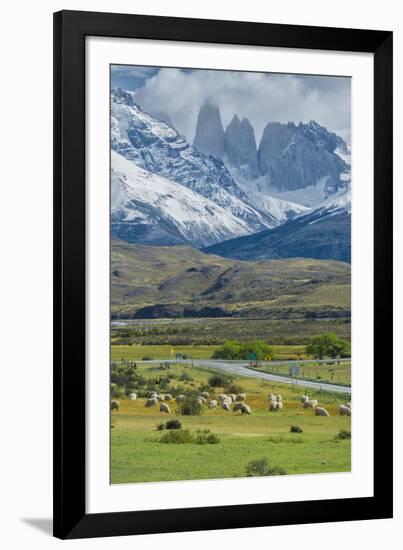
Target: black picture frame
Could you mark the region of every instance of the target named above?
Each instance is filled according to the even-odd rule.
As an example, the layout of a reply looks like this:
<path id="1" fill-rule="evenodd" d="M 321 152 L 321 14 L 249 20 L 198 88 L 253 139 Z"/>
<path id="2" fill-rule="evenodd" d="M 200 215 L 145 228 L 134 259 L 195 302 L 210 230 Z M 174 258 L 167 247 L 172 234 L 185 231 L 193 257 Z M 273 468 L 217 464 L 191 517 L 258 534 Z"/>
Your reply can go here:
<path id="1" fill-rule="evenodd" d="M 391 402 L 392 350 L 392 64 L 392 32 L 288 25 L 71 11 L 62 11 L 54 14 L 54 536 L 64 539 L 169 532 L 372 519 L 392 517 L 393 483 Z M 85 424 L 86 394 L 85 372 L 86 364 L 85 294 L 86 290 L 85 200 L 85 40 L 87 36 L 119 37 L 229 44 L 366 52 L 374 53 L 374 236 L 375 271 L 374 276 L 374 386 L 378 394 L 388 395 L 388 407 L 375 407 L 374 418 L 374 496 L 369 498 L 295 502 L 90 514 L 86 514 L 86 428 Z"/>

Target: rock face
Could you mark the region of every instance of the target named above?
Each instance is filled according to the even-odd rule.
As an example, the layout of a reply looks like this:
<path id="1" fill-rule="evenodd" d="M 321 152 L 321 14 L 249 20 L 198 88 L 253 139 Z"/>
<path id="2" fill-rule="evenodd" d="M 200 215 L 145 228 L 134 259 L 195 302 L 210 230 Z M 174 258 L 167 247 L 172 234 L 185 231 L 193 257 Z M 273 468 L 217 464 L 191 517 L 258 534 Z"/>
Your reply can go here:
<path id="1" fill-rule="evenodd" d="M 270 123 L 266 125 L 258 151 L 259 167 L 264 180 L 259 184 L 267 192 L 273 191 L 282 192 L 293 191 L 325 182 L 325 192 L 327 196 L 340 190 L 343 185 L 341 176 L 348 171 L 349 167 L 346 163 L 335 151 L 338 146 L 347 151 L 345 143 L 337 136 L 319 125 L 312 121 L 307 124 L 301 123 L 297 126 L 291 122 L 285 125 L 278 123 Z"/>
<path id="2" fill-rule="evenodd" d="M 219 109 L 207 102 L 199 111 L 196 134 L 194 145 L 198 150 L 223 160 L 233 177 L 247 194 L 258 192 L 310 206 L 316 205 L 333 194 L 345 188 L 345 182 L 350 179 L 349 149 L 341 137 L 328 131 L 314 121 L 304 124 L 269 122 L 265 128 L 257 150 L 253 126 L 245 117 L 242 122 L 236 114 L 223 133 Z M 304 193 L 297 193 L 307 187 L 311 188 L 304 203 Z"/>
<path id="3" fill-rule="evenodd" d="M 225 149 L 225 140 L 224 131 L 221 119 L 219 108 L 210 102 L 206 102 L 201 108 L 198 115 L 195 137 L 193 143 L 194 147 L 200 152 L 206 155 L 213 155 L 214 157 L 222 159 L 224 157 Z"/>
<path id="4" fill-rule="evenodd" d="M 225 133 L 225 155 L 229 162 L 235 167 L 241 170 L 243 176 L 248 179 L 253 179 L 259 177 L 259 172 L 257 152 L 254 130 L 248 119 L 244 117 L 241 122 L 237 115 L 234 115 L 233 119 L 227 127 Z"/>

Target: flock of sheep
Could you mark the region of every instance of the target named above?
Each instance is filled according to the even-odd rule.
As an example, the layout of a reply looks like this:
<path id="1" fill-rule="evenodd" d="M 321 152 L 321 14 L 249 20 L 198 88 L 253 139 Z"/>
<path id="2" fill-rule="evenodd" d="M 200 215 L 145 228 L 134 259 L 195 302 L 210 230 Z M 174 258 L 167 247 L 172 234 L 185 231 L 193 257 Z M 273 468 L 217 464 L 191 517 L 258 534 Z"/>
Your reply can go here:
<path id="1" fill-rule="evenodd" d="M 319 407 L 317 399 L 310 399 L 306 394 L 301 397 L 301 401 L 304 409 L 309 409 L 307 408 L 313 409 L 316 416 L 330 416 L 329 412 L 323 407 Z M 351 416 L 351 401 L 347 405 L 339 404 L 339 414 L 342 416 Z"/>
<path id="2" fill-rule="evenodd" d="M 219 394 L 216 399 L 209 399 L 209 392 L 204 391 L 196 398 L 201 405 L 207 405 L 210 410 L 219 407 L 226 411 L 230 411 L 232 406 L 232 412 L 240 411 L 242 415 L 245 414 L 250 415 L 252 411 L 250 406 L 246 402 L 246 393 L 232 394 Z M 170 407 L 167 402 L 171 402 L 174 398 L 170 393 L 162 394 L 153 391 L 148 393 L 145 403 L 145 407 L 150 407 L 159 406 L 160 412 L 170 414 Z M 330 416 L 329 412 L 323 407 L 318 406 L 318 401 L 315 399 L 310 399 L 308 395 L 301 396 L 301 402 L 304 409 L 313 409 L 316 416 Z M 280 394 L 275 395 L 271 393 L 268 396 L 268 411 L 275 412 L 283 409 L 284 404 Z M 351 416 L 351 401 L 345 405 L 339 403 L 339 414 L 342 416 Z M 120 404 L 118 400 L 111 400 L 111 410 L 119 410 Z M 175 397 L 176 404 L 186 400 L 186 397 L 183 393 Z M 132 392 L 129 396 L 129 400 L 137 400 L 137 394 Z"/>

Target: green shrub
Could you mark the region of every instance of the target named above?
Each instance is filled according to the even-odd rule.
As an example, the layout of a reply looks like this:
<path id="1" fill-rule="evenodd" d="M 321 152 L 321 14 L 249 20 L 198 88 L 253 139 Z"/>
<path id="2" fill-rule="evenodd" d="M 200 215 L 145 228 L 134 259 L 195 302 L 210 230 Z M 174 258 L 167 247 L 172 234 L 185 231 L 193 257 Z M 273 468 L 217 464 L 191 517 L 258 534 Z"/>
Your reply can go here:
<path id="1" fill-rule="evenodd" d="M 212 359 L 248 360 L 252 355 L 257 360 L 262 360 L 267 357 L 273 358 L 273 350 L 271 346 L 262 340 L 257 340 L 250 342 L 241 342 L 228 340 L 213 353 Z"/>
<path id="2" fill-rule="evenodd" d="M 240 385 L 238 384 L 232 383 L 225 387 L 225 389 L 226 393 L 230 393 L 237 394 L 242 393 L 244 392 L 244 388 Z"/>
<path id="3" fill-rule="evenodd" d="M 179 404 L 179 411 L 181 415 L 186 416 L 192 416 L 201 415 L 203 409 L 202 405 L 195 396 L 188 396 L 184 401 Z"/>
<path id="4" fill-rule="evenodd" d="M 178 430 L 182 428 L 182 424 L 179 420 L 175 419 L 171 420 L 170 420 L 165 423 L 165 428 L 168 430 Z"/>
<path id="5" fill-rule="evenodd" d="M 221 374 L 213 374 L 208 380 L 208 382 L 209 386 L 214 387 L 223 387 L 229 384 L 230 384 L 231 380 L 229 377 Z"/>
<path id="6" fill-rule="evenodd" d="M 192 443 L 194 442 L 194 438 L 189 430 L 172 430 L 167 432 L 158 440 L 162 443 L 171 444 L 179 444 Z"/>
<path id="7" fill-rule="evenodd" d="M 302 433 L 303 431 L 303 430 L 300 426 L 296 426 L 292 425 L 290 427 L 290 432 L 293 433 Z"/>
<path id="8" fill-rule="evenodd" d="M 216 444 L 220 442 L 220 440 L 217 434 L 212 433 L 207 429 L 202 431 L 201 430 L 197 431 L 195 439 L 195 443 L 200 444 Z"/>
<path id="9" fill-rule="evenodd" d="M 151 357 L 146 356 L 142 358 L 142 361 L 149 361 L 154 359 Z"/>
<path id="10" fill-rule="evenodd" d="M 265 476 L 286 475 L 287 473 L 285 469 L 277 466 L 270 466 L 268 462 L 267 458 L 263 458 L 254 460 L 248 463 L 245 470 L 247 478 L 248 477 Z"/>
<path id="11" fill-rule="evenodd" d="M 337 439 L 341 439 L 343 440 L 347 439 L 351 439 L 351 431 L 349 430 L 342 430 L 338 433 L 337 438 Z"/>

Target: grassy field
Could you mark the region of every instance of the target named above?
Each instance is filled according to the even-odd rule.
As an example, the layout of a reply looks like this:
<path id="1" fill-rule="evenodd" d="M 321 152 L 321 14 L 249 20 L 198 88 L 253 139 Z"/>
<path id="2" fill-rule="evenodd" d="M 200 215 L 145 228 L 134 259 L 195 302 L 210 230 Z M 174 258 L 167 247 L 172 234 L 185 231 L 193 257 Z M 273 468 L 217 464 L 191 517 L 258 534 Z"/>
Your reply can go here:
<path id="1" fill-rule="evenodd" d="M 127 326 L 112 325 L 112 343 L 120 344 L 165 345 L 173 346 L 184 345 L 218 345 L 227 340 L 249 341 L 259 339 L 269 342 L 273 345 L 297 345 L 301 346 L 309 343 L 309 338 L 316 335 L 331 332 L 344 339 L 350 339 L 350 319 L 250 319 L 228 318 L 201 318 L 195 319 L 179 318 L 177 319 L 153 319 L 131 320 Z"/>
<path id="2" fill-rule="evenodd" d="M 140 361 L 145 357 L 159 360 L 174 358 L 176 353 L 185 354 L 196 359 L 210 359 L 215 350 L 220 346 L 214 345 L 181 345 L 173 347 L 169 345 L 111 345 L 111 357 L 112 361 L 129 360 Z M 296 359 L 304 356 L 304 346 L 272 346 L 276 359 Z M 173 355 L 171 352 L 173 349 Z"/>
<path id="3" fill-rule="evenodd" d="M 310 397 L 315 398 L 329 411 L 331 417 L 316 417 L 312 410 L 303 409 L 300 400 L 303 391 L 299 388 L 295 393 L 286 385 L 262 382 L 255 379 L 241 378 L 232 381 L 240 385 L 247 394 L 247 401 L 253 412 L 248 416 L 220 409 L 209 409 L 205 405 L 201 416 L 182 416 L 177 413 L 177 404 L 173 401 L 169 402 L 171 414 L 160 413 L 158 407 L 148 408 L 144 407 L 145 398 L 140 398 L 135 401 L 119 398 L 120 408 L 119 413 L 112 413 L 111 448 L 112 465 L 111 472 L 111 483 L 118 483 L 190 479 L 208 479 L 245 476 L 245 467 L 251 460 L 267 458 L 270 465 L 284 468 L 288 474 L 349 471 L 351 467 L 350 458 L 350 440 L 336 437 L 340 430 L 350 430 L 350 418 L 338 416 L 338 403 L 347 401 L 347 397 L 325 392 L 310 392 Z M 179 418 L 183 428 L 195 433 L 199 430 L 208 430 L 219 437 L 219 443 L 202 445 L 194 443 L 176 444 L 163 444 L 160 439 L 167 431 L 156 431 L 156 425 L 171 418 Z M 185 393 L 208 383 L 212 370 L 177 364 L 169 368 L 170 385 Z M 282 394 L 285 409 L 275 413 L 267 411 L 267 396 L 269 392 Z M 138 363 L 136 373 L 145 379 L 154 379 L 161 372 L 157 365 Z M 299 425 L 304 433 L 290 433 L 290 425 Z M 211 398 L 220 393 L 226 388 L 210 388 Z M 186 372 L 186 381 L 182 378 Z"/>
<path id="4" fill-rule="evenodd" d="M 338 384 L 351 384 L 351 361 L 344 361 L 339 364 L 319 364 L 314 362 L 301 365 L 299 372 L 296 378 L 301 378 L 309 380 L 328 382 Z M 289 375 L 289 365 L 279 365 L 273 366 L 268 363 L 263 362 L 256 370 L 273 374 Z"/>
<path id="5" fill-rule="evenodd" d="M 130 244 L 113 240 L 111 251 L 111 306 L 114 319 L 185 317 L 221 316 L 284 319 L 315 317 L 348 317 L 350 309 L 350 265 L 340 261 L 299 258 L 250 262 L 228 259 L 203 253 L 189 246 L 146 246 Z"/>

